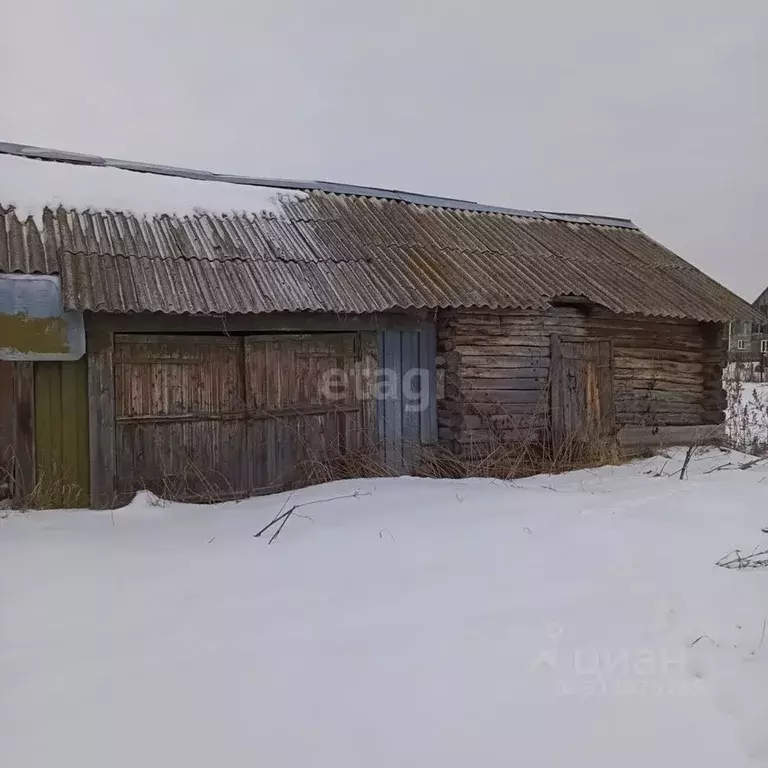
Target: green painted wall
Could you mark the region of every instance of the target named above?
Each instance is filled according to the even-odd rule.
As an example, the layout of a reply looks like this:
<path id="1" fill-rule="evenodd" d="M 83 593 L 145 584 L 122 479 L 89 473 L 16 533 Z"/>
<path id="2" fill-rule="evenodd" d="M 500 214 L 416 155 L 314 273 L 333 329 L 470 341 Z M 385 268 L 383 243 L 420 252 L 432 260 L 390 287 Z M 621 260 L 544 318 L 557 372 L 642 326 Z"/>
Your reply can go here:
<path id="1" fill-rule="evenodd" d="M 89 443 L 88 420 L 87 357 L 69 362 L 35 362 L 35 436 L 37 505 L 49 508 L 89 506 Z"/>

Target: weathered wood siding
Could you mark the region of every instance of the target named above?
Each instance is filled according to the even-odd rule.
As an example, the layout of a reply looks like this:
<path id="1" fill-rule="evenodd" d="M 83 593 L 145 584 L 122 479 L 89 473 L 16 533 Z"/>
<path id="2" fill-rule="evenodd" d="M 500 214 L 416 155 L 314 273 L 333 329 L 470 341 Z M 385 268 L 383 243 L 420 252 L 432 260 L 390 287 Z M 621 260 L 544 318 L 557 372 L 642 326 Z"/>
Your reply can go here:
<path id="1" fill-rule="evenodd" d="M 588 319 L 586 326 L 588 333 L 597 337 L 612 339 L 614 347 L 614 370 L 616 419 L 619 426 L 680 426 L 705 424 L 704 367 L 707 325 L 692 321 L 617 316 L 605 310 L 595 310 Z"/>
<path id="2" fill-rule="evenodd" d="M 0 361 L 0 498 L 12 498 L 17 503 L 23 503 L 33 491 L 35 484 L 35 434 L 34 363 L 25 361 L 21 362 Z"/>
<path id="3" fill-rule="evenodd" d="M 440 442 L 458 454 L 482 449 L 500 441 L 508 442 L 539 435 L 549 424 L 549 374 L 551 333 L 562 332 L 574 336 L 583 332 L 583 316 L 576 310 L 566 310 L 555 313 L 527 312 L 487 312 L 466 310 L 444 312 L 439 316 L 437 334 L 438 374 L 443 380 L 442 396 L 438 401 L 438 433 Z"/>
<path id="4" fill-rule="evenodd" d="M 15 411 L 14 374 L 13 362 L 8 361 L 0 361 L 0 500 L 12 497 L 14 490 L 15 455 L 14 436 Z"/>
<path id="5" fill-rule="evenodd" d="M 292 485 L 291 473 L 297 461 L 307 464 L 336 445 L 340 451 L 354 451 L 364 443 L 388 443 L 405 470 L 410 466 L 412 441 L 427 443 L 436 441 L 435 327 L 425 312 L 339 316 L 304 313 L 210 317 L 100 314 L 87 316 L 92 505 L 109 506 L 129 496 L 136 488 L 147 487 L 167 493 L 169 487 L 189 487 L 197 468 L 204 467 L 198 486 L 192 483 L 191 499 L 204 488 L 215 489 L 213 496 L 259 492 Z M 198 353 L 182 363 L 174 353 L 153 362 L 123 345 L 138 344 L 142 339 L 167 338 L 180 341 L 239 345 L 237 372 L 216 364 L 217 373 L 199 361 Z M 379 358 L 379 342 L 386 336 L 393 370 L 408 372 L 414 367 L 427 370 L 428 392 L 422 392 L 420 376 L 407 382 L 402 377 L 377 400 L 379 375 L 388 362 Z M 345 372 L 344 389 L 331 397 L 323 384 L 323 374 L 333 368 Z M 226 396 L 205 394 L 206 388 L 215 390 L 214 377 L 226 375 L 233 383 Z M 427 398 L 424 410 L 403 410 L 405 385 L 410 397 L 416 389 L 419 399 Z M 395 409 L 401 418 L 397 432 L 391 430 Z M 241 448 L 238 458 L 226 447 L 236 443 Z"/>
<path id="6" fill-rule="evenodd" d="M 725 403 L 721 380 L 721 329 L 717 326 L 690 321 L 616 315 L 600 308 L 554 307 L 547 311 L 448 311 L 441 313 L 438 324 L 439 373 L 444 379 L 443 395 L 438 402 L 439 440 L 458 453 L 498 442 L 531 438 L 541 439 L 550 426 L 550 353 L 552 333 L 568 338 L 611 342 L 613 359 L 613 403 L 616 427 L 648 427 L 716 424 L 723 421 Z"/>
<path id="7" fill-rule="evenodd" d="M 314 334 L 200 335 L 116 334 L 114 345 L 114 361 L 116 488 L 118 497 L 125 497 L 144 487 L 170 498 L 206 500 L 276 490 L 295 485 L 303 463 L 322 461 L 359 449 L 367 434 L 372 443 L 373 421 L 372 400 L 365 389 L 374 377 L 362 374 L 374 364 L 372 335 L 358 332 Z"/>
<path id="8" fill-rule="evenodd" d="M 35 426 L 35 482 L 38 489 L 38 503 L 49 508 L 88 506 L 90 496 L 87 391 L 87 364 L 84 358 L 76 361 L 58 362 L 38 362 L 34 364 Z"/>
<path id="9" fill-rule="evenodd" d="M 262 491 L 291 487 L 297 480 L 296 471 L 311 472 L 311 464 L 357 451 L 373 439 L 373 419 L 368 388 L 372 380 L 371 340 L 356 333 L 252 335 L 245 339 L 246 403 L 249 419 L 248 428 L 249 464 L 253 475 L 250 480 L 250 489 Z"/>
<path id="10" fill-rule="evenodd" d="M 47 507 L 71 507 L 87 505 L 89 501 L 88 411 L 87 405 L 86 360 L 58 362 L 0 361 L 0 498 L 11 497 L 17 504 Z"/>
<path id="11" fill-rule="evenodd" d="M 247 492 L 247 468 L 244 381 L 242 362 L 242 339 L 212 336 L 116 335 L 114 345 L 115 445 L 117 489 L 118 496 L 129 495 L 141 487 L 176 498 L 205 498 L 206 493 Z"/>

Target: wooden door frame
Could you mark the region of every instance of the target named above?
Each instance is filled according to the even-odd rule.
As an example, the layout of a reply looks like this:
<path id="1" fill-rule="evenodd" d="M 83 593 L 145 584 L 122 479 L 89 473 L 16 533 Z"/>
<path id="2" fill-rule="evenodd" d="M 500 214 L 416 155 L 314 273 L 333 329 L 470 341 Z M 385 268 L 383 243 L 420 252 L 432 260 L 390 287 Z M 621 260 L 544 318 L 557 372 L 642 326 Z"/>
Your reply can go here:
<path id="1" fill-rule="evenodd" d="M 607 343 L 609 347 L 608 363 L 611 374 L 611 402 L 613 402 L 614 372 L 614 345 L 612 339 L 596 336 L 581 336 L 563 335 L 553 332 L 550 336 L 550 356 L 549 377 L 550 399 L 550 427 L 553 446 L 557 449 L 568 438 L 564 416 L 564 394 L 561 388 L 564 380 L 563 369 L 562 343 L 572 344 Z"/>

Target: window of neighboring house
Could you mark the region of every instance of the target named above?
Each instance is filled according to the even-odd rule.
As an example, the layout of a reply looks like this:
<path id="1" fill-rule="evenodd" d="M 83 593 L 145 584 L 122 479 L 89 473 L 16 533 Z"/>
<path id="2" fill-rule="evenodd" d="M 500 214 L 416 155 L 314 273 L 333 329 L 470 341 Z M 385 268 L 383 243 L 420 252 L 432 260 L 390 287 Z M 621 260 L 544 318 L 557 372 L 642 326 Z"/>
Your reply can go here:
<path id="1" fill-rule="evenodd" d="M 746 347 L 746 342 L 743 340 L 738 340 L 737 343 L 737 349 L 740 350 L 744 350 Z"/>
<path id="2" fill-rule="evenodd" d="M 761 344 L 760 349 L 761 353 L 768 353 L 768 339 L 763 339 L 762 341 L 761 339 Z"/>

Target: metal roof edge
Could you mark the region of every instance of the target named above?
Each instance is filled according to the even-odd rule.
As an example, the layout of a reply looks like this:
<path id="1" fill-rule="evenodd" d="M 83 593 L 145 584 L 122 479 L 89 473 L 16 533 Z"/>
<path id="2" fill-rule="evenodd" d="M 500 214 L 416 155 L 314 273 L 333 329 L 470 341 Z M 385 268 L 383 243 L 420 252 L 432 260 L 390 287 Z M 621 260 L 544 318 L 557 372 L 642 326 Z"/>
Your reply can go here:
<path id="1" fill-rule="evenodd" d="M 381 188 L 332 182 L 252 177 L 233 174 L 224 174 L 195 169 L 136 161 L 129 161 L 10 142 L 0 142 L 0 154 L 12 155 L 33 159 L 99 167 L 109 167 L 128 171 L 250 186 L 256 186 L 280 189 L 310 191 L 315 190 L 335 194 L 370 197 L 397 201 L 426 206 L 474 212 L 496 213 L 527 218 L 639 229 L 630 219 L 598 215 L 527 210 L 482 204 L 470 201 Z"/>

